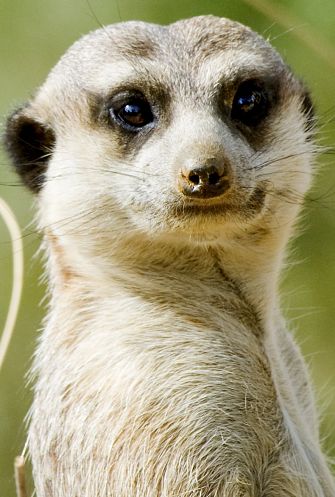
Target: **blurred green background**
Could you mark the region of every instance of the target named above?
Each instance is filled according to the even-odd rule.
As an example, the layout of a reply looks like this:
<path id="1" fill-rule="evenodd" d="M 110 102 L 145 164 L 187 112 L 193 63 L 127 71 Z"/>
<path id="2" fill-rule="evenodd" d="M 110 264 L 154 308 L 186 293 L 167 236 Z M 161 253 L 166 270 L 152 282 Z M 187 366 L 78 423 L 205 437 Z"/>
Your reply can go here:
<path id="1" fill-rule="evenodd" d="M 270 38 L 286 60 L 308 84 L 313 94 L 321 125 L 320 139 L 324 144 L 333 145 L 335 136 L 335 84 L 335 0 L 275 0 L 266 4 L 280 9 L 285 15 L 289 15 L 288 26 L 281 25 L 275 12 L 267 16 L 241 0 L 118 0 L 90 0 L 90 4 L 85 0 L 0 0 L 0 114 L 4 123 L 6 114 L 29 98 L 62 54 L 80 35 L 99 27 L 97 23 L 108 24 L 121 20 L 138 19 L 160 23 L 169 23 L 181 18 L 210 13 L 238 20 Z M 292 259 L 295 263 L 290 266 L 283 281 L 283 307 L 297 333 L 298 339 L 311 368 L 322 416 L 322 432 L 326 449 L 335 457 L 334 392 L 335 368 L 335 314 L 333 306 L 335 287 L 335 155 L 325 154 L 320 161 L 320 171 L 310 199 L 306 203 L 300 236 L 292 244 Z M 29 367 L 44 310 L 41 302 L 44 292 L 40 277 L 42 271 L 40 258 L 35 255 L 41 239 L 31 223 L 34 211 L 30 194 L 17 184 L 17 178 L 11 173 L 5 154 L 0 154 L 0 195 L 13 207 L 24 230 L 24 243 L 26 259 L 24 293 L 17 326 L 4 367 L 0 374 L 0 497 L 14 497 L 15 493 L 12 469 L 14 456 L 21 452 L 25 438 L 24 420 L 32 398 L 25 377 Z M 11 286 L 11 256 L 8 235 L 0 219 L 0 331 L 4 324 Z M 332 49 L 333 65 L 324 61 L 300 39 L 306 31 L 322 38 Z M 315 45 L 320 44 L 315 36 Z"/>

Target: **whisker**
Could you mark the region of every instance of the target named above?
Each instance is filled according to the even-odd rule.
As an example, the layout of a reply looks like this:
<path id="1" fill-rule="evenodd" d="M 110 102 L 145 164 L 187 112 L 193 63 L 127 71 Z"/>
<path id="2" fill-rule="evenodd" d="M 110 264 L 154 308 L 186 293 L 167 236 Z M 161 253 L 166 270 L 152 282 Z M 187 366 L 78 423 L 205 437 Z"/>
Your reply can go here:
<path id="1" fill-rule="evenodd" d="M 0 182 L 0 186 L 7 187 L 24 187 L 23 183 L 19 182 L 16 183 L 12 182 Z"/>
<path id="2" fill-rule="evenodd" d="M 92 171 L 100 173 L 98 174 L 107 175 L 114 174 L 122 176 L 129 177 L 136 179 L 140 181 L 145 181 L 139 176 L 134 174 L 128 173 L 121 171 L 109 169 L 108 170 L 100 169 L 91 169 Z M 68 172 L 64 173 L 55 175 L 48 175 L 45 179 L 49 181 L 54 180 L 66 178 L 71 176 L 75 177 L 79 174 L 76 172 L 71 172 L 69 173 Z"/>
<path id="3" fill-rule="evenodd" d="M 265 167 L 267 167 L 273 164 L 283 161 L 298 157 L 302 155 L 311 155 L 311 151 L 306 151 L 304 152 L 294 153 L 283 156 L 278 157 L 274 159 L 270 159 L 259 164 L 257 164 L 251 168 L 249 169 L 253 170 L 259 170 Z"/>
<path id="4" fill-rule="evenodd" d="M 274 21 L 262 32 L 262 35 L 264 38 L 266 34 L 272 30 L 270 29 L 273 29 L 278 23 L 275 21 Z"/>
<path id="5" fill-rule="evenodd" d="M 300 28 L 304 28 L 309 25 L 306 23 L 302 23 L 291 27 L 275 36 L 272 37 L 270 36 L 267 38 L 270 43 L 273 43 L 274 41 L 279 39 L 287 34 L 299 29 Z"/>

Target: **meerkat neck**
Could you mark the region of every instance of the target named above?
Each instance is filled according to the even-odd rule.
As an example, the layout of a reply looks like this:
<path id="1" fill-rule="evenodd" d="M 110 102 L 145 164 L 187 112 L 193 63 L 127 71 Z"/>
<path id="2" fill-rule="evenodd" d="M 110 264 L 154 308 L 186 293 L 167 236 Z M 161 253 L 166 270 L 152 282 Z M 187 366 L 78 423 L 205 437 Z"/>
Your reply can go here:
<path id="1" fill-rule="evenodd" d="M 49 236 L 50 271 L 52 287 L 61 299 L 63 294 L 68 298 L 68 293 L 63 292 L 65 280 L 67 286 L 76 285 L 76 292 L 68 292 L 77 299 L 81 288 L 93 296 L 103 288 L 104 294 L 115 292 L 115 285 L 142 294 L 145 288 L 149 289 L 147 293 L 155 295 L 163 286 L 175 295 L 189 291 L 191 300 L 194 285 L 201 285 L 204 289 L 221 288 L 225 285 L 251 305 L 264 326 L 266 327 L 278 306 L 276 292 L 283 251 L 283 247 L 275 243 L 272 236 L 271 241 L 252 245 L 247 240 L 222 244 L 205 244 L 185 243 L 173 244 L 161 239 L 126 238 L 111 246 L 109 255 L 96 253 L 94 257 L 85 258 L 70 250 L 61 250 L 59 242 Z M 164 293 L 168 304 L 169 292 Z"/>

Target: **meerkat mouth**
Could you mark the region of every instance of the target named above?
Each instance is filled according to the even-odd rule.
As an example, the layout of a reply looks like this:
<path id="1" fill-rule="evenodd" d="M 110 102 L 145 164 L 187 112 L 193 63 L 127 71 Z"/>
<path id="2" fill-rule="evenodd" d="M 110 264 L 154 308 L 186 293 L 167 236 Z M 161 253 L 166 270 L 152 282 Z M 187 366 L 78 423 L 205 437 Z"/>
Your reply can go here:
<path id="1" fill-rule="evenodd" d="M 227 198 L 223 195 L 214 199 L 184 199 L 183 203 L 179 203 L 174 206 L 174 214 L 179 217 L 211 217 L 234 216 L 246 218 L 251 218 L 259 214 L 265 208 L 266 194 L 266 189 L 262 186 L 256 186 L 247 198 L 240 192 Z"/>

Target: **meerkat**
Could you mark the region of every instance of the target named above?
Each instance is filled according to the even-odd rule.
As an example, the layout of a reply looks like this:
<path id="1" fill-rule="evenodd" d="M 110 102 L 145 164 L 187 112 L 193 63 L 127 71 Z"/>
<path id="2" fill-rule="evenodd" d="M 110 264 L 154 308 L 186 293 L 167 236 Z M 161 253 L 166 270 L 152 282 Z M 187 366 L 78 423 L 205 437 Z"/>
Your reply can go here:
<path id="1" fill-rule="evenodd" d="M 25 184 L 35 193 L 46 254 L 50 293 L 50 307 L 38 345 L 33 372 L 36 379 L 28 438 L 37 497 L 334 497 L 335 484 L 320 445 L 315 404 L 306 366 L 281 314 L 277 286 L 286 247 L 301 208 L 301 200 L 311 185 L 316 151 L 312 103 L 308 92 L 269 43 L 249 28 L 228 19 L 202 16 L 163 26 L 134 21 L 108 26 L 84 36 L 62 57 L 34 98 L 8 119 L 5 141 L 14 165 Z"/>

